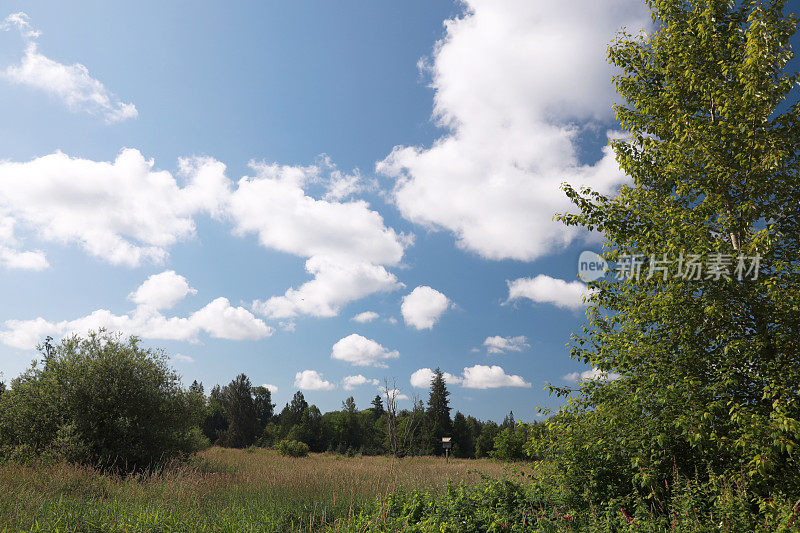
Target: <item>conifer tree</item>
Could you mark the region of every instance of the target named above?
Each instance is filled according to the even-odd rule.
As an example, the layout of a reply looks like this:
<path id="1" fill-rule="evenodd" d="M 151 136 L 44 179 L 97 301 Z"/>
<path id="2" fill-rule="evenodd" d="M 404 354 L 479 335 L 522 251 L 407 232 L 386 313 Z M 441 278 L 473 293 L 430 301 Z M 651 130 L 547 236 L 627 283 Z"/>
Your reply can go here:
<path id="1" fill-rule="evenodd" d="M 437 367 L 434 372 L 431 381 L 431 385 L 428 403 L 427 415 L 429 424 L 429 435 L 431 451 L 436 454 L 442 453 L 441 438 L 452 435 L 452 424 L 450 416 L 449 395 L 444 378 L 443 372 Z"/>

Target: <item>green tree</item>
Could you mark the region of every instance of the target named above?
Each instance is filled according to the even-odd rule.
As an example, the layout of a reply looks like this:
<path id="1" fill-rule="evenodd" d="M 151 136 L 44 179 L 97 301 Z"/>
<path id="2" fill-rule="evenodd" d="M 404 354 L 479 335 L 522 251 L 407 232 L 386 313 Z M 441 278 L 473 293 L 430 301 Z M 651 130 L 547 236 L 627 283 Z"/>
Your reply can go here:
<path id="1" fill-rule="evenodd" d="M 250 379 L 244 374 L 240 374 L 223 388 L 221 394 L 222 398 L 223 412 L 228 422 L 228 428 L 225 439 L 226 446 L 241 448 L 254 444 L 258 429 L 258 416 L 253 396 L 253 389 Z"/>
<path id="2" fill-rule="evenodd" d="M 430 451 L 438 455 L 443 453 L 441 442 L 441 438 L 445 436 L 452 436 L 452 422 L 450 416 L 449 395 L 444 378 L 443 372 L 437 367 L 434 371 L 431 382 L 427 413 L 429 424 L 428 438 L 430 439 Z"/>
<path id="3" fill-rule="evenodd" d="M 263 386 L 253 387 L 253 398 L 257 422 L 257 433 L 260 435 L 273 416 L 275 404 L 272 403 L 271 392 L 270 390 Z"/>
<path id="4" fill-rule="evenodd" d="M 479 436 L 476 441 L 476 450 L 475 454 L 476 458 L 487 457 L 494 451 L 495 439 L 500 430 L 498 425 L 492 421 L 488 421 L 483 425 Z"/>
<path id="5" fill-rule="evenodd" d="M 377 394 L 373 399 L 371 403 L 373 415 L 376 420 L 380 418 L 385 412 L 382 399 L 380 394 Z"/>
<path id="6" fill-rule="evenodd" d="M 204 388 L 202 382 L 198 382 L 197 380 L 193 380 L 193 381 L 189 388 L 189 391 L 204 397 Z"/>
<path id="7" fill-rule="evenodd" d="M 224 413 L 224 404 L 221 386 L 215 385 L 212 389 L 206 403 L 205 410 L 205 416 L 201 426 L 203 434 L 208 438 L 211 443 L 218 444 L 224 444 L 224 439 L 228 429 L 229 424 Z"/>
<path id="8" fill-rule="evenodd" d="M 162 352 L 142 348 L 135 337 L 124 339 L 101 330 L 84 338 L 73 336 L 54 346 L 48 342 L 40 348 L 45 364 L 34 363 L 31 368 L 15 379 L 0 400 L 0 441 L 13 446 L 25 445 L 35 452 L 50 449 L 63 452 L 67 458 L 108 468 L 131 470 L 149 467 L 178 455 L 195 451 L 202 445 L 197 426 L 202 414 L 202 399 L 182 388 L 177 374 L 167 366 L 167 356 Z"/>
<path id="9" fill-rule="evenodd" d="M 610 141 L 622 170 L 634 181 L 612 197 L 564 186 L 581 213 L 560 215 L 565 223 L 599 230 L 605 238 L 604 258 L 619 262 L 642 259 L 641 275 L 619 280 L 606 277 L 592 283 L 587 328 L 572 343 L 572 356 L 623 377 L 617 382 L 587 384 L 572 409 L 576 419 L 613 418 L 636 429 L 631 436 L 618 441 L 634 470 L 633 480 L 644 492 L 661 490 L 674 465 L 686 473 L 746 470 L 760 495 L 779 490 L 796 494 L 800 487 L 800 464 L 797 453 L 800 436 L 800 267 L 800 189 L 798 179 L 800 144 L 800 110 L 795 103 L 798 76 L 785 70 L 792 55 L 788 41 L 796 29 L 795 15 L 785 15 L 785 0 L 730 2 L 726 0 L 648 0 L 657 29 L 638 38 L 623 33 L 609 50 L 610 61 L 621 71 L 614 82 L 625 103 L 616 106 L 616 114 L 626 134 Z M 674 276 L 695 253 L 718 266 L 697 276 Z M 740 254 L 747 269 L 760 262 L 754 273 L 736 276 Z M 674 269 L 666 277 L 656 267 L 666 264 Z"/>
<path id="10" fill-rule="evenodd" d="M 453 419 L 452 430 L 453 448 L 452 453 L 454 457 L 470 458 L 474 456 L 475 446 L 474 437 L 466 417 L 458 410 Z"/>

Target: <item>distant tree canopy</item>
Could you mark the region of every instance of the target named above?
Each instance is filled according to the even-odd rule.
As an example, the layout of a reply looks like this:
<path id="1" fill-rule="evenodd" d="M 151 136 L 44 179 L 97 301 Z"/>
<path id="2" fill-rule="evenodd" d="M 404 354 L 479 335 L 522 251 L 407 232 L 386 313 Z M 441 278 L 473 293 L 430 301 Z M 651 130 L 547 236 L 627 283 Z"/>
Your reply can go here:
<path id="1" fill-rule="evenodd" d="M 302 442 L 313 452 L 327 451 L 353 455 L 357 453 L 372 455 L 394 453 L 389 432 L 389 413 L 380 394 L 374 397 L 368 409 L 359 410 L 354 398 L 350 396 L 343 401 L 341 410 L 323 413 L 314 405 L 309 405 L 301 391 L 297 391 L 280 412 L 275 414 L 270 391 L 262 387 L 252 387 L 246 375 L 239 375 L 226 386 L 213 388 L 206 402 L 205 418 L 202 424 L 204 434 L 211 442 L 221 446 L 240 447 L 255 445 L 288 449 Z M 525 459 L 519 451 L 521 445 L 502 448 L 499 452 L 495 450 L 495 440 L 499 433 L 497 424 L 490 422 L 485 424 L 473 417 L 457 413 L 454 422 L 450 417 L 449 396 L 442 372 L 437 369 L 432 380 L 427 407 L 421 402 L 415 401 L 411 409 L 400 410 L 397 414 L 399 445 L 398 455 L 425 455 L 442 453 L 441 436 L 453 437 L 453 455 L 459 457 L 490 456 L 508 460 Z M 189 389 L 202 392 L 202 384 L 194 383 Z M 506 418 L 506 427 L 510 419 L 513 427 L 513 414 Z"/>
<path id="2" fill-rule="evenodd" d="M 214 386 L 206 397 L 204 385 L 196 380 L 184 390 L 176 373 L 167 365 L 168 358 L 162 352 L 143 348 L 136 337 L 125 338 L 102 331 L 83 338 L 73 336 L 53 345 L 49 338 L 39 349 L 43 357 L 6 387 L 0 383 L 0 457 L 11 453 L 15 458 L 49 453 L 76 462 L 122 471 L 141 470 L 199 450 L 211 443 L 228 447 L 267 446 L 293 452 L 306 446 L 312 452 L 330 451 L 350 455 L 396 453 L 400 456 L 442 454 L 441 437 L 451 435 L 455 457 L 491 456 L 506 459 L 522 459 L 516 448 L 498 440 L 498 424 L 482 422 L 458 412 L 451 421 L 448 390 L 441 370 L 434 371 L 427 404 L 415 399 L 410 408 L 395 411 L 399 449 L 392 446 L 389 428 L 389 413 L 380 394 L 376 395 L 368 408 L 360 411 L 352 395 L 343 401 L 341 410 L 324 413 L 308 402 L 299 390 L 277 415 L 269 388 L 253 385 L 245 374 L 240 374 L 225 386 Z"/>
<path id="3" fill-rule="evenodd" d="M 71 337 L 54 346 L 48 341 L 38 348 L 43 356 L 43 364 L 34 363 L 28 370 L 11 382 L 11 387 L 0 396 L 0 445 L 8 447 L 25 447 L 32 453 L 57 451 L 74 460 L 103 467 L 127 470 L 149 467 L 181 454 L 194 452 L 204 444 L 197 427 L 202 418 L 204 398 L 182 388 L 177 374 L 169 368 L 163 353 L 141 348 L 135 336 L 127 339 L 101 331 L 85 338 Z"/>

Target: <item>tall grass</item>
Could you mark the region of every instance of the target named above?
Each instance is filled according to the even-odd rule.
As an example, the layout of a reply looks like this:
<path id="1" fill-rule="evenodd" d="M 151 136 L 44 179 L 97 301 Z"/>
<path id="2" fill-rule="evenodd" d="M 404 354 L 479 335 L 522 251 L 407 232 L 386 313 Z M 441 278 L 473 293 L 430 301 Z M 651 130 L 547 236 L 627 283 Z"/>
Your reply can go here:
<path id="1" fill-rule="evenodd" d="M 327 454 L 314 454 L 304 458 L 284 457 L 274 452 L 260 449 L 240 450 L 212 448 L 203 452 L 187 464 L 171 466 L 158 471 L 124 477 L 102 473 L 91 468 L 61 463 L 20 464 L 11 462 L 0 466 L 0 531 L 40 531 L 55 532 L 78 531 L 238 531 L 259 532 L 314 531 L 346 522 L 361 513 L 373 511 L 379 500 L 398 490 L 439 490 L 448 482 L 477 482 L 483 475 L 498 476 L 504 472 L 502 464 L 486 460 L 451 460 L 448 465 L 440 458 L 345 457 Z"/>

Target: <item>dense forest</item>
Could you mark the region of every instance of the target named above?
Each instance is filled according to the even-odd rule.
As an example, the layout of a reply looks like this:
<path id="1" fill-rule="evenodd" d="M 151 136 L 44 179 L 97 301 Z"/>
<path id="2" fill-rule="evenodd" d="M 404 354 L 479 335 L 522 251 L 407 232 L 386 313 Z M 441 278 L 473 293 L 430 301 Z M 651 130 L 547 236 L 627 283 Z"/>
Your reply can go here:
<path id="1" fill-rule="evenodd" d="M 451 417 L 447 388 L 441 370 L 434 371 L 427 403 L 420 399 L 415 400 L 411 409 L 398 410 L 392 401 L 393 387 L 374 397 L 369 408 L 359 410 L 352 395 L 343 401 L 341 410 L 323 413 L 314 405 L 309 405 L 299 390 L 280 412 L 275 412 L 269 389 L 261 386 L 254 387 L 243 373 L 223 387 L 214 386 L 205 402 L 205 415 L 201 428 L 210 442 L 221 446 L 242 447 L 253 445 L 272 447 L 285 440 L 305 443 L 312 452 L 333 452 L 351 455 L 357 454 L 376 455 L 380 454 L 409 455 L 439 455 L 443 453 L 442 437 L 452 437 L 452 455 L 460 458 L 493 457 L 510 460 L 525 458 L 522 446 L 532 425 L 515 423 L 513 412 L 509 413 L 500 425 L 492 421 L 481 421 L 458 411 Z M 194 381 L 189 390 L 203 396 L 203 385 Z"/>
<path id="2" fill-rule="evenodd" d="M 464 458 L 491 457 L 511 460 L 524 458 L 522 447 L 533 425 L 516 424 L 512 411 L 500 425 L 491 421 L 483 422 L 457 411 L 452 417 L 448 391 L 441 370 L 434 371 L 427 403 L 415 398 L 411 409 L 397 409 L 397 390 L 393 383 L 377 394 L 368 408 L 359 410 L 352 396 L 343 400 L 341 410 L 323 413 L 314 405 L 309 405 L 299 390 L 278 414 L 269 389 L 252 385 L 250 379 L 242 373 L 225 386 L 215 386 L 206 397 L 203 385 L 195 381 L 185 390 L 162 353 L 142 348 L 136 338 L 126 339 L 101 331 L 86 338 L 71 337 L 54 346 L 49 339 L 41 348 L 42 356 L 25 374 L 13 380 L 11 390 L 0 394 L 0 443 L 11 449 L 40 453 L 68 449 L 71 458 L 84 454 L 88 462 L 103 464 L 123 462 L 146 466 L 161 456 L 215 445 L 236 448 L 255 446 L 281 448 L 281 442 L 300 443 L 312 452 L 333 452 L 350 455 L 439 455 L 444 453 L 441 443 L 444 436 L 452 437 L 452 456 Z"/>

